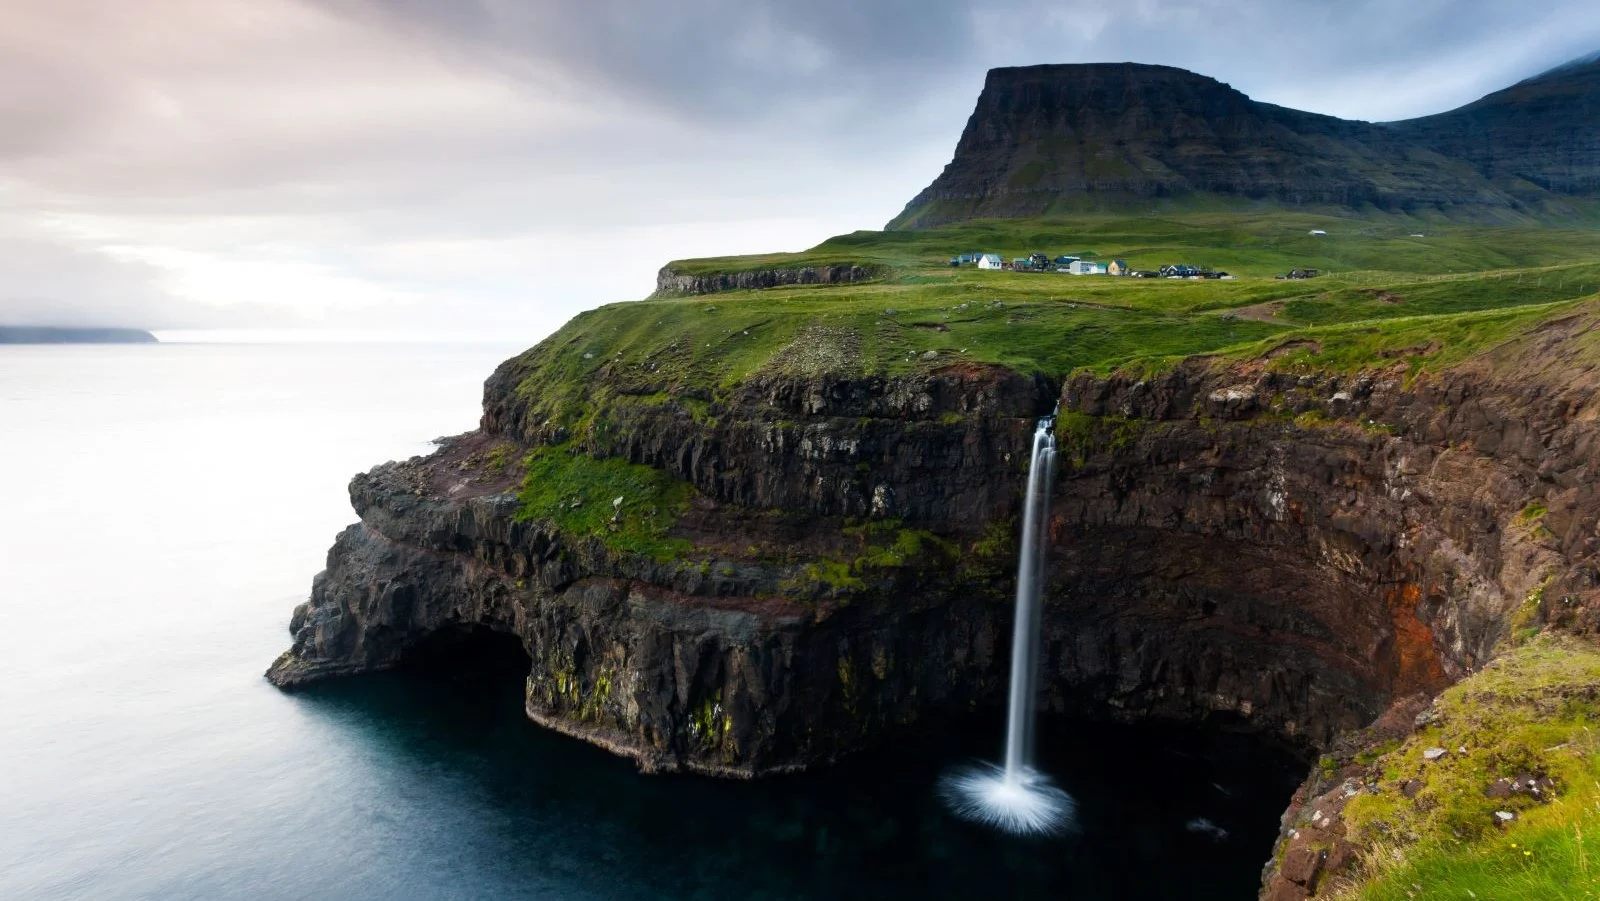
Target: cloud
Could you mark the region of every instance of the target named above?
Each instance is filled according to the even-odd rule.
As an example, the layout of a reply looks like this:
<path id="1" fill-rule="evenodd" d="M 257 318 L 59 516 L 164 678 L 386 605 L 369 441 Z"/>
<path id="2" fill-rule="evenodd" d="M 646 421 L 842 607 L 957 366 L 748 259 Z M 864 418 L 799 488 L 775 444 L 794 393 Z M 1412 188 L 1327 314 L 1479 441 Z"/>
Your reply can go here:
<path id="1" fill-rule="evenodd" d="M 167 290 L 163 284 L 166 274 L 160 268 L 45 235 L 31 234 L 16 226 L 0 227 L 0 310 L 0 322 L 17 325 L 114 326 L 155 328 L 192 325 L 222 325 L 234 321 L 272 320 L 274 311 L 271 306 L 245 311 L 250 315 L 233 317 L 195 309 Z"/>
<path id="2" fill-rule="evenodd" d="M 0 321 L 44 315 L 155 325 L 495 326 L 538 333 L 590 305 L 647 294 L 656 268 L 673 257 L 791 249 L 887 220 L 945 164 L 990 66 L 1127 59 L 1184 66 L 1224 80 L 1262 100 L 1373 120 L 1443 110 L 1600 45 L 1600 15 L 1585 2 L 1323 2 L 1319 0 L 1067 0 L 744 0 L 693 0 L 667 5 L 629 0 L 164 0 L 108 5 L 96 0 L 11 0 L 0 24 L 0 266 L 16 266 L 0 299 Z"/>
<path id="3" fill-rule="evenodd" d="M 328 7 L 374 25 L 428 35 L 461 56 L 494 61 L 499 70 L 515 74 L 518 60 L 553 64 L 576 79 L 708 122 L 782 119 L 793 109 L 830 101 L 855 110 L 875 110 L 879 121 L 896 121 L 899 106 L 959 83 L 977 86 L 988 67 L 1048 62 L 1135 61 L 1178 65 L 1248 87 L 1265 99 L 1291 94 L 1307 98 L 1314 110 L 1382 119 L 1440 111 L 1600 45 L 1600 12 L 1585 0 L 1532 3 L 1515 0 L 1360 0 L 1332 5 L 1324 0 L 923 0 L 694 0 L 670 6 L 636 0 L 462 0 L 324 0 Z M 1349 89 L 1370 84 L 1377 73 L 1412 77 L 1425 72 L 1432 90 L 1411 92 L 1399 103 L 1387 92 Z M 853 131 L 874 131 L 869 121 L 852 123 Z M 970 95 L 952 100 L 968 108 Z"/>

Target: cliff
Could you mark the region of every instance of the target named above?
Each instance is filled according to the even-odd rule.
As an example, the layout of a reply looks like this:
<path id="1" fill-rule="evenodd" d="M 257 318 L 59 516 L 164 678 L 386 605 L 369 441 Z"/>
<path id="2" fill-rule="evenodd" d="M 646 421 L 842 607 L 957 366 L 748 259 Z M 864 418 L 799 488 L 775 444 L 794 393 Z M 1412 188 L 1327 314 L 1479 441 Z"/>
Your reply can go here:
<path id="1" fill-rule="evenodd" d="M 1544 218 L 1583 218 L 1599 194 L 1600 95 L 1594 62 L 1554 71 L 1450 113 L 1411 121 L 1381 124 L 1344 120 L 1257 102 L 1221 82 L 1180 69 L 1131 63 L 1034 66 L 991 70 L 949 165 L 888 227 L 926 227 L 979 218 L 1009 218 L 1100 211 L 1276 207 L 1328 211 L 1370 211 L 1506 222 Z"/>
<path id="2" fill-rule="evenodd" d="M 790 285 L 833 285 L 865 281 L 878 275 L 874 268 L 845 263 L 837 265 L 807 266 L 789 268 L 748 270 L 731 272 L 718 271 L 703 273 L 681 272 L 669 264 L 658 272 L 655 297 L 707 294 L 726 291 L 759 289 Z"/>
<path id="3" fill-rule="evenodd" d="M 605 454 L 663 470 L 694 488 L 668 535 L 685 543 L 665 560 L 608 546 L 607 535 L 577 536 L 521 514 L 516 461 L 545 437 L 518 416 L 511 362 L 489 383 L 483 432 L 453 440 L 432 456 L 383 466 L 353 480 L 350 495 L 362 522 L 342 534 L 292 625 L 296 642 L 269 674 L 280 685 L 394 665 L 433 630 L 472 623 L 518 634 L 534 659 L 527 700 L 532 718 L 636 757 L 647 767 L 751 776 L 826 761 L 889 727 L 937 711 L 996 701 L 1003 687 L 1009 536 L 1031 420 L 1060 399 L 1069 456 L 1052 512 L 1052 590 L 1046 616 L 1047 704 L 1120 716 L 1236 717 L 1315 749 L 1372 719 L 1397 697 L 1436 690 L 1488 659 L 1522 598 L 1543 579 L 1562 604 L 1548 612 L 1582 632 L 1596 629 L 1594 532 L 1600 501 L 1586 477 L 1595 443 L 1593 381 L 1503 380 L 1493 368 L 1466 367 L 1406 385 L 1401 375 L 1322 376 L 1200 361 L 1154 378 L 1077 376 L 1059 392 L 999 369 L 951 368 L 908 379 L 801 382 L 753 387 L 709 426 L 670 401 L 618 421 L 601 443 L 559 454 Z M 1596 335 L 1591 312 L 1529 339 L 1528 359 L 1548 359 Z M 1531 504 L 1543 505 L 1539 529 L 1517 525 Z M 609 504 L 612 498 L 574 495 L 564 503 Z"/>

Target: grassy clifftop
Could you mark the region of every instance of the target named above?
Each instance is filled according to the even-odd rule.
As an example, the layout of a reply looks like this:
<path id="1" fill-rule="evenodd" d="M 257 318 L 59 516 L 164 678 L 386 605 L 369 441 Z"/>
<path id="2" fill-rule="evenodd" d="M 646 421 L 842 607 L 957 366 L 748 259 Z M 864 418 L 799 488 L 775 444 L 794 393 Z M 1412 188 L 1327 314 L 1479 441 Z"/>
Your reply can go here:
<path id="1" fill-rule="evenodd" d="M 1100 259 L 1125 258 L 1137 268 L 1155 268 L 1165 262 L 1187 261 L 1243 274 L 1270 275 L 1295 267 L 1442 274 L 1558 264 L 1584 258 L 1592 259 L 1600 240 L 1589 230 L 1475 227 L 1394 217 L 1355 218 L 1280 212 L 1220 212 L 1158 216 L 1083 216 L 1055 219 L 994 219 L 915 231 L 860 231 L 831 238 L 804 252 L 672 261 L 668 268 L 694 274 L 835 264 L 849 262 L 912 269 L 943 266 L 950 257 L 964 251 L 998 252 L 1007 259 L 1038 250 L 1060 253 L 1096 252 Z M 1327 235 L 1311 236 L 1312 229 L 1325 230 Z"/>
<path id="2" fill-rule="evenodd" d="M 1297 337 L 1289 362 L 1344 368 L 1408 361 L 1415 369 L 1459 361 L 1600 295 L 1600 235 L 1598 231 L 1450 226 L 1419 232 L 1414 221 L 1276 214 L 995 221 L 914 232 L 858 232 L 830 239 L 805 253 L 678 261 L 671 268 L 701 274 L 841 263 L 874 264 L 887 275 L 867 284 L 791 286 L 614 304 L 584 313 L 520 358 L 523 397 L 541 419 L 571 426 L 613 395 L 668 396 L 707 403 L 755 375 L 895 375 L 960 363 L 993 364 L 1059 378 L 1082 366 L 1100 370 L 1203 353 L 1262 355 Z M 1168 262 L 1209 266 L 1238 276 L 1232 281 L 1153 280 L 950 268 L 946 261 L 955 253 L 992 250 L 1009 258 L 1033 251 L 1094 254 L 1150 270 Z M 1272 278 L 1294 267 L 1317 267 L 1327 274 L 1307 281 Z"/>
<path id="3" fill-rule="evenodd" d="M 1522 899 L 1542 901 L 1600 898 L 1600 731 L 1600 652 L 1570 640 L 1541 638 L 1506 653 L 1482 671 L 1445 692 L 1437 701 L 1428 726 L 1374 761 L 1375 780 L 1344 809 L 1353 836 L 1365 849 L 1365 877 L 1338 894 L 1347 901 L 1401 901 L 1412 898 Z"/>

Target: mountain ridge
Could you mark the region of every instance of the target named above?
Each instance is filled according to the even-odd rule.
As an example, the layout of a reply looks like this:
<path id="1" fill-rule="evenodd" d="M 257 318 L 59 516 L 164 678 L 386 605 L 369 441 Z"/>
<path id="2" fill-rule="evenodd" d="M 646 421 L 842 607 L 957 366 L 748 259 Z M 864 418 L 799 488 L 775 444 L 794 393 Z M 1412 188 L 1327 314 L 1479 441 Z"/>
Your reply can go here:
<path id="1" fill-rule="evenodd" d="M 934 226 L 979 218 L 1008 218 L 1101 211 L 1148 211 L 1150 207 L 1213 208 L 1260 206 L 1390 213 L 1505 223 L 1588 218 L 1600 194 L 1600 63 L 1575 61 L 1446 113 L 1383 124 L 1349 120 L 1256 101 L 1221 81 L 1174 67 L 1133 63 L 1056 64 L 991 69 L 952 158 L 944 171 L 887 226 L 892 229 Z"/>

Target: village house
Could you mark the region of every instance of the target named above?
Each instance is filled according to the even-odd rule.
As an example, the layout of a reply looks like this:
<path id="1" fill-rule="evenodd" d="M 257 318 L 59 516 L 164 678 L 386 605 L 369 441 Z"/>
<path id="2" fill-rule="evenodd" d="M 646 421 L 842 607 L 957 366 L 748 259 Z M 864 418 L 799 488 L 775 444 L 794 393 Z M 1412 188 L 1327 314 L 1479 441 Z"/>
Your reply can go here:
<path id="1" fill-rule="evenodd" d="M 979 269 L 985 269 L 996 270 L 1005 268 L 1005 264 L 1003 259 L 1000 255 L 992 253 L 984 253 L 979 257 L 977 265 Z"/>
<path id="2" fill-rule="evenodd" d="M 1104 262 L 1081 260 L 1072 261 L 1067 271 L 1075 275 L 1104 275 L 1108 273 L 1108 264 Z"/>
<path id="3" fill-rule="evenodd" d="M 1118 259 L 1110 262 L 1107 267 L 1107 274 L 1114 276 L 1124 276 L 1128 274 L 1130 270 L 1125 261 Z"/>

